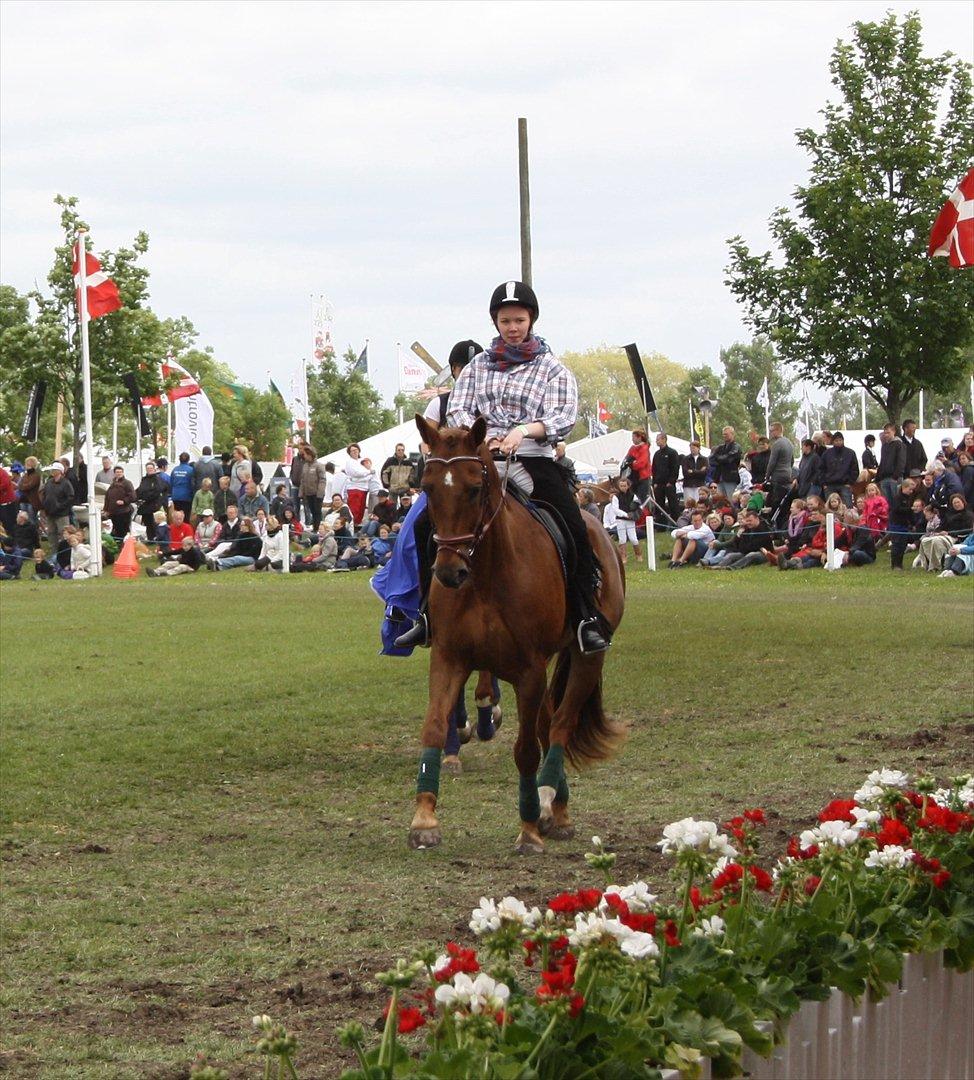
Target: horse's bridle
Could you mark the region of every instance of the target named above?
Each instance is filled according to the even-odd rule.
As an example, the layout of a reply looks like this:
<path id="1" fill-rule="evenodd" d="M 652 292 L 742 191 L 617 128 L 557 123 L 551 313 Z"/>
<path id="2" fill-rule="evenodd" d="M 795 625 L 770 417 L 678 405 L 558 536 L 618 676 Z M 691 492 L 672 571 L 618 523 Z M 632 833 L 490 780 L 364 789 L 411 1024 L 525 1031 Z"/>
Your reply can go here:
<path id="1" fill-rule="evenodd" d="M 494 523 L 505 501 L 511 455 L 507 454 L 508 465 L 501 483 L 500 498 L 493 512 L 489 512 L 489 474 L 487 464 L 477 455 L 461 455 L 445 459 L 437 457 L 427 458 L 427 464 L 434 462 L 448 467 L 457 462 L 475 461 L 481 466 L 482 476 L 481 506 L 480 515 L 474 532 L 451 537 L 442 537 L 434 532 L 433 539 L 438 553 L 442 548 L 455 554 L 469 566 L 478 545 Z"/>

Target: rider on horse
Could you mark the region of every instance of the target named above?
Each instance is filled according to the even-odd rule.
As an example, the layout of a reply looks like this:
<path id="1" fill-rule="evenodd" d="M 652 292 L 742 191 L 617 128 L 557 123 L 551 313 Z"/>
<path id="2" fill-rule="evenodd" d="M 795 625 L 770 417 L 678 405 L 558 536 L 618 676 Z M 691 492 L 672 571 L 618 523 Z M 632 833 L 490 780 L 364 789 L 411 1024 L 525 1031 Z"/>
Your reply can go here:
<path id="1" fill-rule="evenodd" d="M 448 401 L 447 425 L 471 428 L 479 415 L 486 419 L 488 447 L 509 458 L 509 479 L 529 495 L 552 506 L 564 520 L 577 551 L 577 570 L 567 585 L 570 616 L 580 650 L 588 654 L 604 651 L 610 643 L 610 629 L 599 615 L 595 600 L 598 568 L 578 505 L 561 469 L 555 464 L 553 446 L 570 433 L 577 420 L 577 384 L 571 372 L 555 358 L 545 341 L 533 333 L 540 307 L 532 289 L 523 283 L 509 280 L 495 288 L 490 301 L 490 314 L 498 334 L 486 350 L 473 357 L 460 376 Z M 429 624 L 424 612 L 414 626 L 394 642 L 400 649 L 429 643 Z M 423 567 L 423 585 L 429 580 L 429 544 L 420 541 L 421 528 L 417 528 L 417 551 Z"/>

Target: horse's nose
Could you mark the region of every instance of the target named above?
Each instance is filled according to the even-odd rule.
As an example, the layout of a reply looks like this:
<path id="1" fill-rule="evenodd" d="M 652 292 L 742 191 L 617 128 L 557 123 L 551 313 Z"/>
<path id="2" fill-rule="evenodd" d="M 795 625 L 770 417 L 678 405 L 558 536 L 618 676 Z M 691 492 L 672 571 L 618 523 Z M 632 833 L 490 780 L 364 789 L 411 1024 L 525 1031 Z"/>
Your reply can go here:
<path id="1" fill-rule="evenodd" d="M 469 570 L 463 565 L 456 567 L 437 567 L 435 570 L 435 575 L 442 585 L 451 589 L 457 589 L 464 583 L 469 576 Z"/>
<path id="2" fill-rule="evenodd" d="M 457 582 L 456 587 L 458 588 L 463 585 L 466 580 L 469 576 L 469 570 L 464 566 L 457 568 L 456 575 Z"/>

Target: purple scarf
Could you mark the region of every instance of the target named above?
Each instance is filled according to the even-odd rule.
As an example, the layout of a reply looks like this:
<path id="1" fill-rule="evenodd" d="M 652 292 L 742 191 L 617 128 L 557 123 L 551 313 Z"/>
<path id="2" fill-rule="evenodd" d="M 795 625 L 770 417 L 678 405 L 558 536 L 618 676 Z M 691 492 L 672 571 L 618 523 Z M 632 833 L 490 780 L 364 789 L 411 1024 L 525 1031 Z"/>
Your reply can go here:
<path id="1" fill-rule="evenodd" d="M 494 338 L 489 347 L 485 351 L 490 367 L 501 372 L 505 372 L 513 365 L 528 363 L 551 351 L 543 338 L 531 334 L 522 342 L 516 345 L 510 345 L 504 342 L 500 336 Z"/>

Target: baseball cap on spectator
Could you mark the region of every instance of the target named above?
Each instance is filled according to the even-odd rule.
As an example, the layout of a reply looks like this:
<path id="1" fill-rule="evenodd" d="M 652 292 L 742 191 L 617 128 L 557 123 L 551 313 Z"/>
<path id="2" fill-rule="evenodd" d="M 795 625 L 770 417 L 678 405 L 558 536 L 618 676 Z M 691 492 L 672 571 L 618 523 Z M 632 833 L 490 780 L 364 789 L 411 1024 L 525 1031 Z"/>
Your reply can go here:
<path id="1" fill-rule="evenodd" d="M 63 472 L 65 471 L 65 467 L 62 462 L 58 461 L 53 463 L 45 468 L 44 471 L 55 471 L 55 470 Z"/>
<path id="2" fill-rule="evenodd" d="M 14 461 L 10 468 L 11 473 L 17 474 L 25 471 L 25 467 L 22 463 L 18 461 Z"/>
<path id="3" fill-rule="evenodd" d="M 381 488 L 377 493 L 377 498 L 383 498 L 388 496 L 390 492 Z"/>
<path id="4" fill-rule="evenodd" d="M 952 445 L 953 441 L 949 438 L 943 438 L 941 441 L 941 446 L 945 446 Z"/>
<path id="5" fill-rule="evenodd" d="M 207 508 L 202 511 L 201 516 L 214 516 L 214 512 L 212 508 Z"/>

